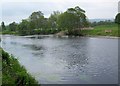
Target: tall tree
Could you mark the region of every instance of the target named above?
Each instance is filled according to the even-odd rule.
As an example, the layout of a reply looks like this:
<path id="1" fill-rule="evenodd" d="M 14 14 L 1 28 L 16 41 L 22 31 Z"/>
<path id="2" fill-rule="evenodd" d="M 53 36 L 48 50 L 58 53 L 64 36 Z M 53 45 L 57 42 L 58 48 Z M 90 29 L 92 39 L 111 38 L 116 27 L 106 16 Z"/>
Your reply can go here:
<path id="1" fill-rule="evenodd" d="M 30 31 L 28 27 L 29 27 L 29 22 L 26 20 L 22 20 L 22 21 L 18 26 L 19 29 L 18 30 L 21 36 L 22 35 L 26 35 L 30 34 Z"/>
<path id="2" fill-rule="evenodd" d="M 57 28 L 57 24 L 58 16 L 62 13 L 58 11 L 54 11 L 50 16 L 48 22 L 48 23 L 51 29 L 52 28 Z"/>
<path id="3" fill-rule="evenodd" d="M 10 23 L 9 26 L 10 31 L 16 31 L 17 27 L 17 23 L 13 22 L 14 23 Z"/>
<path id="4" fill-rule="evenodd" d="M 65 12 L 59 16 L 58 20 L 58 24 L 60 28 L 63 28 L 72 29 L 85 27 L 87 25 L 87 21 L 85 13 L 86 12 L 79 7 L 77 6 L 74 8 L 70 8 Z"/>
<path id="5" fill-rule="evenodd" d="M 82 9 L 78 6 L 77 6 L 74 8 L 76 12 L 76 16 L 77 15 L 79 19 L 78 24 L 78 28 L 87 27 L 88 25 L 88 23 L 87 18 L 85 14 L 85 10 Z"/>
<path id="6" fill-rule="evenodd" d="M 30 16 L 29 18 L 30 22 L 33 22 L 35 26 L 36 27 L 32 29 L 35 29 L 42 28 L 43 23 L 44 19 L 44 16 L 42 12 L 40 11 L 36 12 L 33 12 Z"/>
<path id="7" fill-rule="evenodd" d="M 6 30 L 6 28 L 4 22 L 1 23 L 2 30 Z"/>
<path id="8" fill-rule="evenodd" d="M 69 29 L 75 29 L 77 25 L 76 25 L 78 20 L 77 16 L 74 15 L 74 14 L 66 12 L 63 13 L 59 16 L 58 21 L 57 21 L 59 29 L 60 28 L 67 29 L 71 30 Z"/>

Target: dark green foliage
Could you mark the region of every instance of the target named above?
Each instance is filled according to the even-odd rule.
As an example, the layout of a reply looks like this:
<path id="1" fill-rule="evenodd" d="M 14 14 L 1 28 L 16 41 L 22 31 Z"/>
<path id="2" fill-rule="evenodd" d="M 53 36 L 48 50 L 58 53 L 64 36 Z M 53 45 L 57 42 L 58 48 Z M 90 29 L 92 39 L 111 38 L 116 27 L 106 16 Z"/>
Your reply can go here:
<path id="1" fill-rule="evenodd" d="M 37 81 L 29 74 L 27 72 L 23 66 L 20 66 L 20 65 L 17 59 L 16 59 L 12 56 L 10 56 L 7 52 L 3 51 L 0 47 L 0 52 L 2 52 L 2 60 L 3 58 L 2 63 L 2 85 L 5 86 L 9 84 L 9 85 L 16 86 L 27 86 L 30 85 L 28 86 L 36 85 L 34 86 L 39 86 Z"/>
<path id="2" fill-rule="evenodd" d="M 6 28 L 4 22 L 2 22 L 1 25 L 3 31 L 7 29 Z"/>
<path id="3" fill-rule="evenodd" d="M 120 13 L 118 13 L 115 18 L 115 23 L 120 24 Z"/>
<path id="4" fill-rule="evenodd" d="M 9 54 L 3 51 L 2 52 L 2 60 L 6 62 L 7 64 L 8 66 L 9 64 Z"/>
<path id="5" fill-rule="evenodd" d="M 87 27 L 88 26 L 88 22 L 86 18 L 86 15 L 84 13 L 86 12 L 77 6 L 74 8 L 70 8 L 65 12 L 61 14 L 58 18 L 58 24 L 59 28 L 67 28 L 68 30 L 73 29 Z"/>
<path id="6" fill-rule="evenodd" d="M 29 27 L 28 29 L 29 23 L 27 20 L 22 20 L 22 21 L 19 25 L 18 27 L 20 28 L 18 30 L 20 35 L 28 35 L 30 32 Z"/>
<path id="7" fill-rule="evenodd" d="M 12 31 L 16 31 L 17 29 L 17 25 L 14 21 L 13 23 L 10 23 L 9 26 L 9 30 Z"/>
<path id="8" fill-rule="evenodd" d="M 59 28 L 66 29 L 68 30 L 68 35 L 76 35 L 76 36 L 81 34 L 79 32 L 81 28 L 88 27 L 89 25 L 89 24 L 86 18 L 85 11 L 78 6 L 74 7 L 76 8 L 70 8 L 65 12 L 61 14 L 58 18 L 57 23 Z"/>
<path id="9" fill-rule="evenodd" d="M 80 29 L 71 29 L 73 30 L 68 30 L 67 36 L 68 35 L 74 36 L 72 35 L 77 36 L 83 36 L 83 34 L 82 34 Z"/>
<path id="10" fill-rule="evenodd" d="M 59 28 L 63 28 L 66 29 L 64 28 L 71 29 L 76 28 L 77 27 L 77 23 L 78 19 L 77 16 L 76 16 L 73 14 L 65 12 L 66 13 L 64 13 L 59 16 L 58 22 L 58 26 Z"/>

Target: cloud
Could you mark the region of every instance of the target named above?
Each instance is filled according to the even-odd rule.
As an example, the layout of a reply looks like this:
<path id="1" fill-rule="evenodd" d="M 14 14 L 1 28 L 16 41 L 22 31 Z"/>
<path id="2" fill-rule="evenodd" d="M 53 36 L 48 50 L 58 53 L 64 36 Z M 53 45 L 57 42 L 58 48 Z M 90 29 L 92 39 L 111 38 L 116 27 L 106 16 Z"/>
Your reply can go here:
<path id="1" fill-rule="evenodd" d="M 49 17 L 50 14 L 54 11 L 58 10 L 64 12 L 68 8 L 72 7 L 79 6 L 86 11 L 86 15 L 87 15 L 89 19 L 94 18 L 115 18 L 113 17 L 117 14 L 118 10 L 118 1 L 120 0 L 88 0 L 90 1 L 86 0 L 8 0 L 10 1 L 6 0 L 3 0 L 2 3 L 2 14 L 3 18 L 2 16 L 3 21 L 8 24 L 9 23 L 13 21 L 20 22 L 22 19 L 27 18 L 29 17 L 31 13 L 35 11 L 39 11 L 39 10 L 43 12 L 45 16 L 45 17 Z"/>
<path id="2" fill-rule="evenodd" d="M 119 0 L 118 7 L 118 11 L 120 14 L 120 2 Z"/>
<path id="3" fill-rule="evenodd" d="M 90 1 L 86 0 L 8 0 L 10 1 L 6 0 L 2 0 L 2 2 L 99 2 L 97 3 L 102 2 L 115 2 L 120 0 L 88 0 Z"/>

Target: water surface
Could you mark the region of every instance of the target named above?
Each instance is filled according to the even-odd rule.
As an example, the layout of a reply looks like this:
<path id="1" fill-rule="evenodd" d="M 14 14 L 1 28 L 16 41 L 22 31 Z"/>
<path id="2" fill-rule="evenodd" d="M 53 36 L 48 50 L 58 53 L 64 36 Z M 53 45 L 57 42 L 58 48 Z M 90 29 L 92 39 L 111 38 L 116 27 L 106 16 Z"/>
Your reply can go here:
<path id="1" fill-rule="evenodd" d="M 17 57 L 20 63 L 25 66 L 29 73 L 31 73 L 36 79 L 39 83 L 44 84 L 117 84 L 118 82 L 118 39 L 95 38 L 86 37 L 74 38 L 67 38 L 45 37 L 41 37 L 33 38 L 35 37 L 29 38 L 28 36 L 28 38 L 20 36 L 3 36 L 2 39 L 2 47 L 8 52 L 12 54 Z"/>

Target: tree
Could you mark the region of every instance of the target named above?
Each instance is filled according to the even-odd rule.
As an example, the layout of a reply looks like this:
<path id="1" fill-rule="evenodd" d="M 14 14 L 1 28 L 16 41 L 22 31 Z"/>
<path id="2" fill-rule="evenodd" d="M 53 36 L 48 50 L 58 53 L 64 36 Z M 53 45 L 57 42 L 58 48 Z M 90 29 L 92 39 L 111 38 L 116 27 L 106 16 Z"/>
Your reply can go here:
<path id="1" fill-rule="evenodd" d="M 85 27 L 88 25 L 88 22 L 86 18 L 85 11 L 83 10 L 78 6 L 74 7 L 76 8 L 70 8 L 65 12 L 60 15 L 58 19 L 58 23 L 57 21 L 59 27 L 62 28 L 66 28 L 70 30 L 71 29 L 73 29 Z"/>
<path id="2" fill-rule="evenodd" d="M 7 29 L 6 28 L 4 22 L 2 22 L 1 25 L 3 31 Z"/>
<path id="3" fill-rule="evenodd" d="M 58 21 L 57 21 L 59 29 L 60 28 L 67 29 L 71 30 L 69 29 L 73 29 L 77 27 L 77 25 L 76 25 L 78 20 L 77 16 L 74 15 L 74 14 L 66 12 L 63 13 L 59 16 Z"/>
<path id="4" fill-rule="evenodd" d="M 57 24 L 58 16 L 62 13 L 58 11 L 54 11 L 53 14 L 51 14 L 48 20 L 48 24 L 50 28 L 57 28 Z"/>
<path id="5" fill-rule="evenodd" d="M 36 12 L 34 12 L 30 15 L 29 20 L 30 22 L 34 23 L 35 27 L 32 29 L 35 29 L 42 28 L 44 19 L 44 16 L 42 12 L 40 11 Z"/>
<path id="6" fill-rule="evenodd" d="M 51 28 L 50 26 L 49 28 L 48 22 L 48 18 L 44 18 L 42 21 L 42 28 L 44 29 Z"/>
<path id="7" fill-rule="evenodd" d="M 118 13 L 115 18 L 115 23 L 120 24 L 120 13 Z"/>
<path id="8" fill-rule="evenodd" d="M 78 6 L 77 6 L 74 8 L 76 12 L 76 16 L 77 15 L 79 19 L 78 24 L 78 28 L 87 27 L 89 26 L 89 21 L 88 23 L 87 18 L 85 14 L 85 11 Z"/>
<path id="9" fill-rule="evenodd" d="M 29 26 L 29 22 L 26 20 L 22 20 L 22 21 L 18 26 L 19 29 L 18 30 L 20 35 L 29 35 L 30 33 Z"/>
<path id="10" fill-rule="evenodd" d="M 14 23 L 10 23 L 9 26 L 10 31 L 16 31 L 17 29 L 17 23 L 13 22 Z"/>

